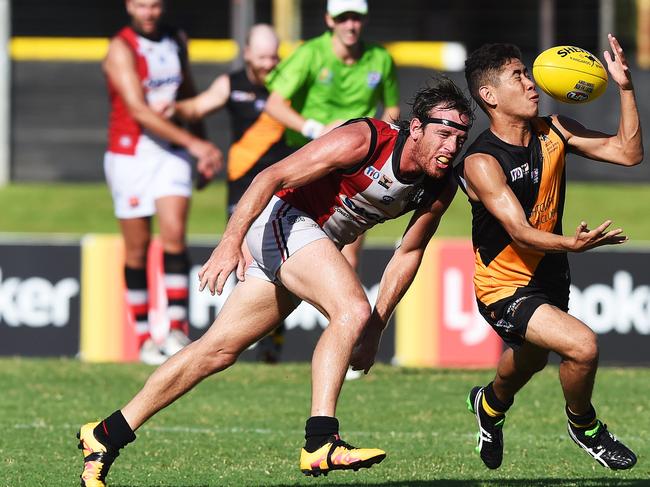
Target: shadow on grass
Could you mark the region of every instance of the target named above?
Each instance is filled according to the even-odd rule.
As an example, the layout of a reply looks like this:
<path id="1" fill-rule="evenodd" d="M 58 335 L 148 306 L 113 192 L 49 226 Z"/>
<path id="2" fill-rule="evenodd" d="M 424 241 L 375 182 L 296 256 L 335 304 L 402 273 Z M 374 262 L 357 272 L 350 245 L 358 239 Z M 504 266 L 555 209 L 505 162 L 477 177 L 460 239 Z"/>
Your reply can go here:
<path id="1" fill-rule="evenodd" d="M 365 483 L 357 484 L 366 487 L 423 487 L 427 486 L 440 487 L 450 486 L 455 487 L 544 487 L 551 486 L 556 487 L 569 486 L 590 487 L 648 487 L 650 482 L 647 478 L 631 479 L 617 479 L 610 477 L 602 477 L 600 478 L 566 479 L 549 478 L 527 479 L 486 479 L 466 480 L 448 479 L 404 481 L 391 481 L 375 483 Z M 179 484 L 164 485 L 158 484 L 149 486 L 130 484 L 119 484 L 112 487 L 215 487 L 222 484 Z M 352 483 L 329 483 L 325 481 L 321 485 L 329 487 L 349 487 Z M 295 487 L 295 484 L 262 484 L 271 487 Z"/>

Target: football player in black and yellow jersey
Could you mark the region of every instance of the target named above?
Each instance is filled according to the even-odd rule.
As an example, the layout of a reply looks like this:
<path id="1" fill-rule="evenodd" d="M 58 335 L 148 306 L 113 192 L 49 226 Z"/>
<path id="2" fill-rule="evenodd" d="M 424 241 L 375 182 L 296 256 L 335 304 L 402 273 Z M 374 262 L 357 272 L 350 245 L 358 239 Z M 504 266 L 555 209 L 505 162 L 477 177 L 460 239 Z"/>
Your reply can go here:
<path id="1" fill-rule="evenodd" d="M 609 35 L 610 52 L 605 53 L 607 68 L 620 93 L 620 120 L 617 132 L 611 135 L 587 128 L 576 121 L 560 115 L 538 116 L 538 93 L 517 47 L 509 44 L 491 44 L 483 46 L 471 54 L 466 62 L 465 74 L 471 94 L 490 120 L 490 127 L 477 137 L 456 169 L 456 175 L 471 204 L 473 245 L 475 253 L 475 289 L 480 313 L 509 346 L 501 357 L 494 380 L 486 386 L 473 388 L 468 397 L 468 407 L 476 416 L 479 428 L 478 450 L 485 465 L 493 469 L 501 466 L 503 450 L 503 427 L 506 412 L 513 402 L 515 395 L 536 372 L 544 368 L 551 350 L 561 357 L 560 380 L 565 399 L 569 436 L 603 466 L 614 469 L 630 469 L 636 462 L 635 454 L 614 437 L 598 418 L 591 401 L 598 360 L 597 335 L 585 324 L 568 314 L 570 274 L 566 252 L 582 252 L 599 246 L 623 244 L 627 239 L 620 229 L 610 229 L 610 219 L 592 229 L 582 221 L 573 234 L 563 235 L 562 217 L 565 194 L 565 155 L 570 152 L 595 160 L 625 166 L 637 166 L 643 159 L 642 134 L 630 71 L 618 40 Z"/>

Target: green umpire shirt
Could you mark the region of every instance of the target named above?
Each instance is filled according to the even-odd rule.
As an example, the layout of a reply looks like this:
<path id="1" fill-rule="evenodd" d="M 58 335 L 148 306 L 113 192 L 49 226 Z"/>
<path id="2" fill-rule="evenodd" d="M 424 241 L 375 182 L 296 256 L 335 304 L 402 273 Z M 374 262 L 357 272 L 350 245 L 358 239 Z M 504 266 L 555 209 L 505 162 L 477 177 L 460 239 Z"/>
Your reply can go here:
<path id="1" fill-rule="evenodd" d="M 291 107 L 305 118 L 310 118 L 326 124 L 338 119 L 345 120 L 361 117 L 373 117 L 376 113 L 379 102 L 385 107 L 397 106 L 399 101 L 398 85 L 395 66 L 388 52 L 379 45 L 364 43 L 362 56 L 355 64 L 347 65 L 333 53 L 332 34 L 328 31 L 320 36 L 305 42 L 290 56 L 281 62 L 269 75 L 266 81 L 269 91 L 278 92 L 283 98 L 291 101 Z M 292 147 L 299 147 L 309 141 L 301 134 L 292 130 L 286 130 L 286 143 Z"/>

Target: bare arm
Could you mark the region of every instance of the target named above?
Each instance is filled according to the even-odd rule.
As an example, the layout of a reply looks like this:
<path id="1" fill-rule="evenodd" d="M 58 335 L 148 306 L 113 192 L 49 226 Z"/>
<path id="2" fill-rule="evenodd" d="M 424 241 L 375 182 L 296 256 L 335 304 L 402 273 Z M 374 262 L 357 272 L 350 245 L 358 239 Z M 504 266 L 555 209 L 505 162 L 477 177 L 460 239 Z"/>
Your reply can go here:
<path id="1" fill-rule="evenodd" d="M 586 222 L 581 222 L 574 237 L 559 235 L 537 229 L 531 226 L 520 203 L 506 182 L 506 177 L 496 159 L 488 154 L 477 153 L 470 156 L 465 160 L 465 178 L 469 197 L 475 201 L 480 201 L 486 208 L 499 222 L 517 245 L 523 248 L 535 249 L 544 252 L 580 252 L 603 245 L 624 243 L 627 239 L 622 233 L 621 229 L 606 231 L 612 221 L 606 221 L 593 230 L 588 230 Z"/>
<path id="2" fill-rule="evenodd" d="M 192 121 L 204 118 L 207 115 L 223 108 L 226 104 L 230 95 L 230 80 L 228 75 L 224 74 L 215 79 L 208 89 L 198 95 L 176 103 L 175 108 L 175 114 L 184 119 Z"/>
<path id="3" fill-rule="evenodd" d="M 609 52 L 605 52 L 605 58 L 612 80 L 618 84 L 621 104 L 619 126 L 616 134 L 610 135 L 586 128 L 576 121 L 565 117 L 554 117 L 554 121 L 564 135 L 571 151 L 592 159 L 625 166 L 633 166 L 639 164 L 643 158 L 642 131 L 630 71 L 623 51 L 616 38 L 609 34 L 609 41 L 614 57 Z"/>
<path id="4" fill-rule="evenodd" d="M 426 247 L 437 229 L 442 216 L 451 203 L 458 187 L 452 178 L 448 186 L 430 208 L 417 211 L 411 219 L 405 231 L 400 245 L 396 250 L 383 273 L 375 306 L 371 317 L 358 346 L 353 353 L 351 364 L 354 370 L 363 370 L 367 373 L 373 364 L 382 334 L 395 308 L 412 283 L 420 266 Z"/>
<path id="5" fill-rule="evenodd" d="M 369 127 L 364 123 L 356 123 L 338 129 L 308 144 L 286 158 L 266 169 L 257 175 L 238 203 L 235 211 L 229 221 L 221 241 L 199 273 L 201 291 L 206 285 L 212 293 L 221 293 L 225 281 L 232 270 L 237 268 L 237 275 L 240 280 L 244 280 L 243 258 L 240 251 L 245 235 L 252 224 L 278 190 L 303 186 L 322 177 L 335 170 L 351 167 L 360 162 L 366 157 L 371 136 Z"/>
<path id="6" fill-rule="evenodd" d="M 394 123 L 394 122 L 399 120 L 400 114 L 400 109 L 398 105 L 393 107 L 385 107 L 382 117 L 382 121 L 390 123 Z"/>
<path id="7" fill-rule="evenodd" d="M 290 102 L 286 100 L 277 92 L 272 92 L 269 97 L 265 106 L 265 110 L 269 115 L 277 120 L 286 127 L 301 133 L 306 137 L 311 139 L 315 139 L 324 133 L 324 127 L 322 123 L 312 119 L 306 119 L 299 114 L 296 110 L 292 108 Z"/>

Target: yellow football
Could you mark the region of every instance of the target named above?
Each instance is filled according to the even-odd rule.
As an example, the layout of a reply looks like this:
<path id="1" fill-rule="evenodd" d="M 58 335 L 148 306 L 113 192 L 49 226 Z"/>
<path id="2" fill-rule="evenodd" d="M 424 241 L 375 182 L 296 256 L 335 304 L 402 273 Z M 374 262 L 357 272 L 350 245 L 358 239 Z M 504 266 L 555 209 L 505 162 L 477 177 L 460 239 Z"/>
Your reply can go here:
<path id="1" fill-rule="evenodd" d="M 555 99 L 562 102 L 576 104 L 590 102 L 597 98 L 605 91 L 608 80 L 607 72 L 596 56 L 581 48 L 572 46 L 557 46 L 546 50 L 537 56 L 533 65 L 533 75 L 536 83 L 543 91 Z"/>

